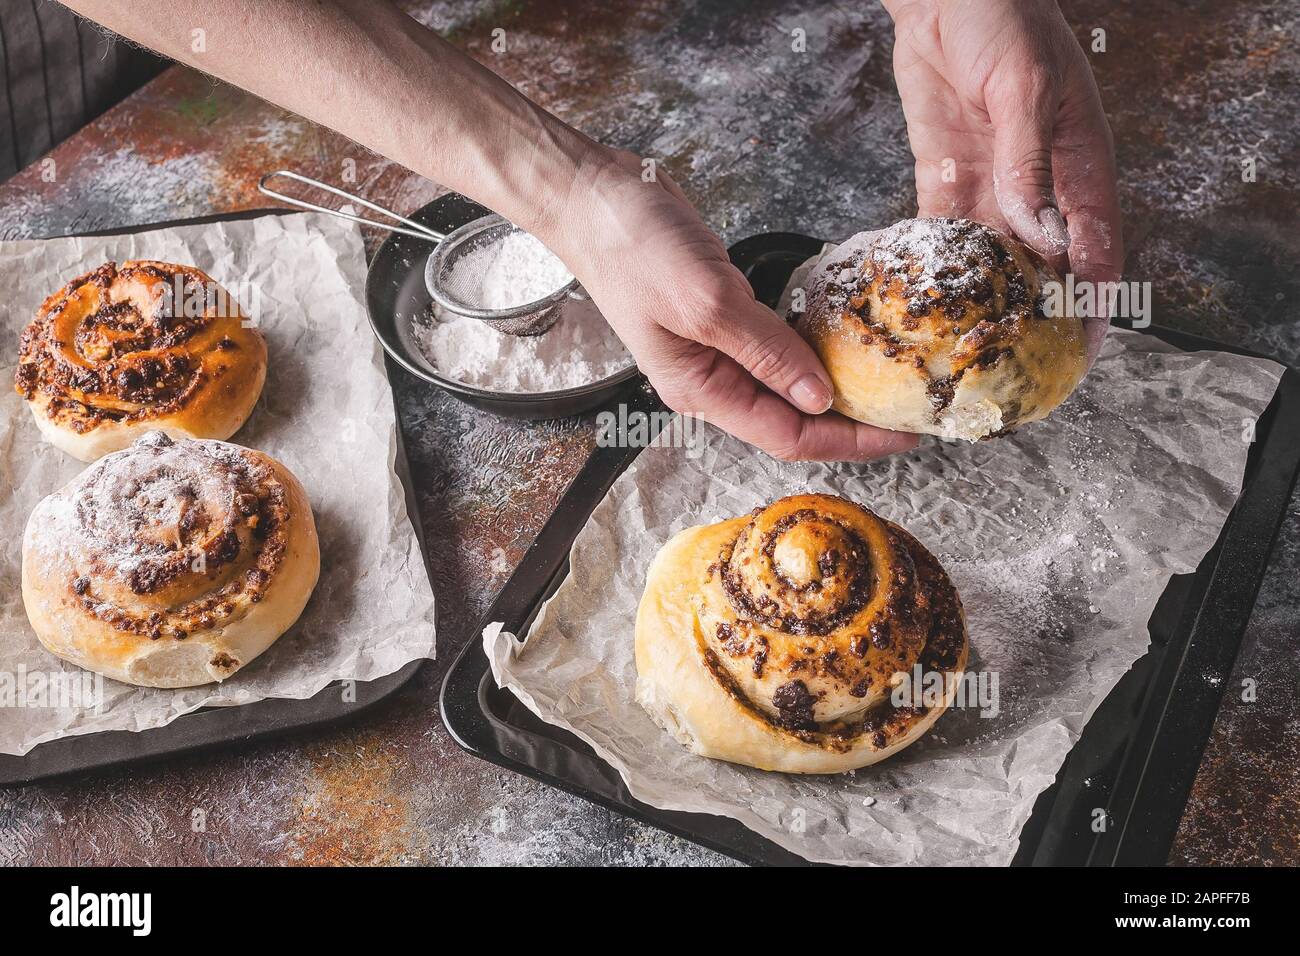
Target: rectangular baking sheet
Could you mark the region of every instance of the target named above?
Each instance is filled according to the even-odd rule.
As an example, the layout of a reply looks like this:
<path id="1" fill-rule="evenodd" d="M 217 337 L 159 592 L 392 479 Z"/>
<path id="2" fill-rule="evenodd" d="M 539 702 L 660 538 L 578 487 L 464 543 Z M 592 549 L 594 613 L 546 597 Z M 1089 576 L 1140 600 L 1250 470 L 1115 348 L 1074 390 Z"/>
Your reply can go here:
<path id="1" fill-rule="evenodd" d="M 1300 380 L 1288 368 L 1266 413 L 1259 421 L 1239 498 L 1218 540 L 1194 574 L 1173 577 L 1150 620 L 1152 649 L 1125 675 L 1090 720 L 1050 788 L 1042 794 L 1021 834 L 1016 864 L 1103 864 L 1164 863 L 1246 625 L 1300 462 L 1300 451 L 1284 438 L 1300 421 Z M 750 863 L 798 863 L 803 861 L 726 818 L 654 809 L 631 798 L 617 773 L 577 738 L 536 718 L 510 694 L 494 685 L 479 641 L 472 638 L 443 683 L 443 718 L 460 744 L 472 752 Z M 511 633 L 525 633 L 538 609 L 566 576 L 568 548 L 598 502 L 636 455 L 636 449 L 603 448 L 589 461 L 484 621 L 502 621 Z M 820 249 L 821 241 L 792 234 L 768 234 L 733 246 L 733 260 L 750 279 L 760 300 L 774 303 L 794 267 Z M 1185 351 L 1206 349 L 1250 354 L 1234 347 L 1167 330 L 1144 330 Z M 1105 829 L 1096 833 L 1097 809 L 1105 810 Z M 631 392 L 628 402 L 648 401 Z"/>
<path id="2" fill-rule="evenodd" d="M 339 681 L 327 685 L 311 697 L 301 699 L 269 698 L 237 706 L 204 708 L 180 716 L 164 726 L 140 731 L 109 731 L 61 737 L 38 745 L 23 755 L 0 754 L 0 786 L 18 786 L 58 776 L 178 756 L 207 749 L 276 736 L 347 720 L 383 702 L 403 687 L 428 663 L 424 660 L 413 660 L 391 673 L 370 681 L 358 681 L 345 698 Z M 284 209 L 260 209 L 85 233 L 89 236 L 123 235 L 173 227 L 246 220 L 269 215 L 296 214 Z M 428 571 L 422 528 L 411 484 L 399 420 L 395 465 L 406 498 L 406 508 Z M 390 381 L 395 369 L 385 356 L 385 369 Z"/>

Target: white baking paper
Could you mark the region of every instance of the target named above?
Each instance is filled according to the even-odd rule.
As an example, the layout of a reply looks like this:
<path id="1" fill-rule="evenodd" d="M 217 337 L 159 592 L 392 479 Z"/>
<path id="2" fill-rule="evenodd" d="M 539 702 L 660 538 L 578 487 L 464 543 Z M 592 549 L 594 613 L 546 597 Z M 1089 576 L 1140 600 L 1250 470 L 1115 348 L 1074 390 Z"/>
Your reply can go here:
<path id="1" fill-rule="evenodd" d="M 1268 404 L 1283 370 L 1276 363 L 1216 352 L 1181 353 L 1145 334 L 1112 332 L 1093 371 L 1072 398 L 1049 419 L 1006 437 L 974 444 L 925 439 L 917 451 L 869 464 L 781 463 L 712 428 L 704 428 L 704 449 L 648 448 L 616 483 L 573 545 L 570 576 L 542 612 L 524 644 L 494 623 L 483 634 L 494 677 L 543 719 L 579 735 L 619 771 L 633 796 L 656 807 L 729 816 L 808 860 L 844 864 L 1006 864 L 1038 794 L 1051 783 L 1088 717 L 1149 644 L 1147 620 L 1170 575 L 1192 571 L 1212 546 L 1239 492 L 1255 419 Z M 860 502 L 908 529 L 939 557 L 958 587 L 967 612 L 972 648 L 971 671 L 998 676 L 997 715 L 983 718 L 975 707 L 949 710 L 921 742 L 882 764 L 847 775 L 814 777 L 774 774 L 693 756 L 656 725 L 634 700 L 633 627 L 648 565 L 659 547 L 682 528 L 740 515 L 786 494 L 830 492 Z"/>
<path id="2" fill-rule="evenodd" d="M 392 396 L 362 300 L 367 265 L 358 227 L 314 213 L 164 229 L 127 236 L 0 242 L 0 538 L 0 678 L 32 686 L 33 676 L 78 671 L 43 651 L 27 621 L 20 594 L 21 541 L 27 518 L 38 500 L 65 484 L 86 466 L 42 441 L 25 403 L 13 388 L 19 335 L 43 299 L 71 279 L 111 259 L 151 258 L 196 265 L 225 287 L 257 322 L 269 344 L 268 376 L 263 395 L 248 423 L 230 440 L 269 453 L 287 465 L 305 486 L 313 506 L 322 552 L 321 579 L 299 622 L 266 652 L 223 684 L 178 690 L 136 688 L 105 680 L 99 708 L 48 706 L 50 695 L 0 695 L 0 753 L 19 754 L 61 735 L 155 728 L 199 707 L 243 704 L 269 697 L 306 698 L 338 679 L 371 680 L 434 653 L 434 598 L 395 470 L 396 426 Z"/>

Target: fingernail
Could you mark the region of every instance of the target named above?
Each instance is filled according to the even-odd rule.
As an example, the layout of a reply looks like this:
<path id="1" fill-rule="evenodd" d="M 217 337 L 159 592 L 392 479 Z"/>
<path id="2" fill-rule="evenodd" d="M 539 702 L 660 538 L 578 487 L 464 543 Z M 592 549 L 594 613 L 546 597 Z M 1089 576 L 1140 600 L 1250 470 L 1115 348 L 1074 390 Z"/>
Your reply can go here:
<path id="1" fill-rule="evenodd" d="M 815 374 L 809 373 L 797 380 L 790 388 L 790 399 L 802 410 L 811 414 L 819 414 L 826 411 L 831 406 L 832 396 L 830 388 Z"/>
<path id="2" fill-rule="evenodd" d="M 1048 241 L 1053 247 L 1050 251 L 1054 253 L 1065 251 L 1070 246 L 1070 237 L 1065 223 L 1058 209 L 1054 206 L 1046 206 L 1038 212 L 1037 219 L 1043 230 Z"/>

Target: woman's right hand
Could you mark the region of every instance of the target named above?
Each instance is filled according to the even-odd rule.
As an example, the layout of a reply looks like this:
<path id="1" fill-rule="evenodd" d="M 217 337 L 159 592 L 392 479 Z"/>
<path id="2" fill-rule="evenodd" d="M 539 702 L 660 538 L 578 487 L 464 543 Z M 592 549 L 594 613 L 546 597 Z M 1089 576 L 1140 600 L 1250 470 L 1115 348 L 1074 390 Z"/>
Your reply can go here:
<path id="1" fill-rule="evenodd" d="M 861 424 L 829 411 L 832 395 L 829 377 L 811 348 L 784 320 L 756 300 L 747 279 L 731 264 L 721 240 L 707 227 L 676 184 L 661 170 L 643 180 L 641 160 L 633 154 L 608 151 L 593 145 L 596 155 L 582 163 L 568 202 L 560 204 L 541 238 L 569 265 L 630 351 L 664 402 L 675 411 L 695 414 L 781 460 L 864 460 L 915 447 L 916 437 Z"/>

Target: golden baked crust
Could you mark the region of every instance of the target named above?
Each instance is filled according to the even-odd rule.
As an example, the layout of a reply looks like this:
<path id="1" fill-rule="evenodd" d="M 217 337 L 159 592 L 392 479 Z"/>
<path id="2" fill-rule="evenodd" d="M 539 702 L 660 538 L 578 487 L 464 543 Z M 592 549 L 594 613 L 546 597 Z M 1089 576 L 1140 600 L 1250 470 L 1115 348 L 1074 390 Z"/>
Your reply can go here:
<path id="1" fill-rule="evenodd" d="M 125 450 L 105 457 L 37 506 L 29 519 L 23 545 L 22 590 L 29 619 L 41 643 L 55 655 L 115 679 L 142 686 L 179 687 L 226 679 L 268 647 L 299 617 L 319 575 L 319 548 L 310 506 L 301 484 L 282 464 L 259 452 L 218 441 L 174 441 L 161 432 L 151 432 Z"/>
<path id="2" fill-rule="evenodd" d="M 637 699 L 652 715 L 694 753 L 769 770 L 802 773 L 838 773 L 877 762 L 920 738 L 952 701 L 948 692 L 942 707 L 896 706 L 892 692 L 900 674 L 912 675 L 918 664 L 925 674 L 944 674 L 951 690 L 966 664 L 968 647 L 963 611 L 956 591 L 935 558 L 907 532 L 854 503 L 830 495 L 800 495 L 782 499 L 750 516 L 688 529 L 671 538 L 652 563 L 636 623 Z"/>
<path id="3" fill-rule="evenodd" d="M 266 375 L 266 342 L 232 298 L 201 270 L 187 266 L 144 260 L 124 262 L 120 269 L 112 261 L 74 280 L 46 299 L 22 335 L 15 389 L 26 398 L 39 427 L 50 442 L 85 462 L 121 449 L 148 430 L 159 429 L 175 437 L 227 439 L 245 422 L 259 397 Z"/>
<path id="4" fill-rule="evenodd" d="M 818 265 L 810 277 L 806 309 L 798 316 L 797 328 L 819 354 L 835 386 L 834 408 L 849 417 L 885 428 L 975 441 L 1045 417 L 1069 395 L 1086 371 L 1085 337 L 1080 318 L 1043 314 L 1043 283 L 1060 280 L 1039 257 L 1016 240 L 970 220 L 916 219 L 852 238 Z"/>

